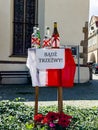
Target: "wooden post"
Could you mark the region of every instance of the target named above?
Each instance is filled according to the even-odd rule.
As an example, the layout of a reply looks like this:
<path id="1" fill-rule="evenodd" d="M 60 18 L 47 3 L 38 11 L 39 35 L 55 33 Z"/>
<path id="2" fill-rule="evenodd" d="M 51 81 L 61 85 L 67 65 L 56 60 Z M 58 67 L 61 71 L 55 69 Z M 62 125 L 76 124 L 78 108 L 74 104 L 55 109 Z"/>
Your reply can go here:
<path id="1" fill-rule="evenodd" d="M 58 111 L 61 112 L 63 111 L 63 106 L 62 93 L 62 87 L 58 87 L 57 91 L 58 89 Z"/>
<path id="2" fill-rule="evenodd" d="M 35 116 L 38 112 L 38 101 L 39 91 L 39 87 L 37 85 L 35 88 Z"/>

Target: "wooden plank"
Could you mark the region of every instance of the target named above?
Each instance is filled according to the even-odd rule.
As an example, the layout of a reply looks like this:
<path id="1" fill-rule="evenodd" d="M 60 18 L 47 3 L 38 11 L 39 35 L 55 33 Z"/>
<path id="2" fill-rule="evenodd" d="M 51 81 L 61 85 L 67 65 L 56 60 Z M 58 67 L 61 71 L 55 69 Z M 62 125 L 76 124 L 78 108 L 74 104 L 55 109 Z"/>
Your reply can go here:
<path id="1" fill-rule="evenodd" d="M 57 89 L 58 93 L 58 111 L 61 112 L 63 111 L 63 106 L 62 93 L 62 87 L 58 87 Z"/>
<path id="2" fill-rule="evenodd" d="M 39 90 L 39 86 L 36 86 L 35 89 L 35 116 L 38 112 L 38 102 Z"/>

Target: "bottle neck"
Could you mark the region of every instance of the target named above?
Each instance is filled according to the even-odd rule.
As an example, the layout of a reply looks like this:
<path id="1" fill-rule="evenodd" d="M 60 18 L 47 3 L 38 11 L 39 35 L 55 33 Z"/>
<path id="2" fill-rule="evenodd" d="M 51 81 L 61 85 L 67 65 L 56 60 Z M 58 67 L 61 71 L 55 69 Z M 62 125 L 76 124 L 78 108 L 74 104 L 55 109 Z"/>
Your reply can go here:
<path id="1" fill-rule="evenodd" d="M 33 27 L 33 35 L 36 35 L 37 31 L 37 28 L 35 27 Z"/>
<path id="2" fill-rule="evenodd" d="M 37 28 L 37 36 L 40 40 L 41 38 L 39 28 Z"/>
<path id="3" fill-rule="evenodd" d="M 54 28 L 57 28 L 57 22 L 54 22 Z"/>
<path id="4" fill-rule="evenodd" d="M 57 22 L 54 22 L 54 28 L 53 35 L 55 35 L 59 36 L 58 30 L 57 27 Z"/>
<path id="5" fill-rule="evenodd" d="M 50 28 L 48 27 L 46 28 L 45 37 L 50 37 Z"/>

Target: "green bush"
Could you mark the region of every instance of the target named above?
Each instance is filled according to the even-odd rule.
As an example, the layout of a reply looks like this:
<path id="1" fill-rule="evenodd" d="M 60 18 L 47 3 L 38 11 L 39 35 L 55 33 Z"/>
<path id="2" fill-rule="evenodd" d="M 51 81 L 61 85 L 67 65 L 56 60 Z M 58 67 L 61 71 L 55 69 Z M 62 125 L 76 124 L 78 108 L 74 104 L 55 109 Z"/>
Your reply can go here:
<path id="1" fill-rule="evenodd" d="M 1 101 L 0 104 L 0 130 L 32 130 L 33 124 L 34 107 L 28 106 L 23 103 L 21 103 L 13 101 Z M 82 108 L 67 106 L 66 108 L 64 105 L 63 110 L 63 112 L 67 114 L 72 116 L 73 118 L 71 124 L 66 130 L 98 130 L 98 107 L 88 108 Z M 44 107 L 39 107 L 39 113 L 46 114 L 48 113 L 46 112 L 52 111 L 57 112 L 57 106 L 42 106 Z"/>

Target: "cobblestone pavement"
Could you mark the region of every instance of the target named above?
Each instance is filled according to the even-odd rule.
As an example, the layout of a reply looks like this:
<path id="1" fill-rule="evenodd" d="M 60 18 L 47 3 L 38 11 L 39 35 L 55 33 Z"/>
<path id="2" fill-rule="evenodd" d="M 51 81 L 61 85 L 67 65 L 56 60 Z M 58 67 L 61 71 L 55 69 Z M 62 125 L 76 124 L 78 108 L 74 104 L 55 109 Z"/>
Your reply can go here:
<path id="1" fill-rule="evenodd" d="M 63 88 L 63 100 L 64 104 L 68 105 L 73 104 L 71 105 L 82 106 L 98 106 L 98 80 L 92 80 L 86 83 L 76 84 L 75 83 L 74 87 L 70 88 Z M 28 105 L 32 105 L 34 104 L 35 96 L 35 88 L 30 85 L 20 85 L 16 84 L 18 85 L 0 85 L 0 101 L 5 100 L 13 100 L 20 97 L 25 99 L 25 103 L 30 104 Z M 40 87 L 39 92 L 39 103 L 42 104 L 46 105 L 57 104 L 57 88 L 53 87 Z"/>

